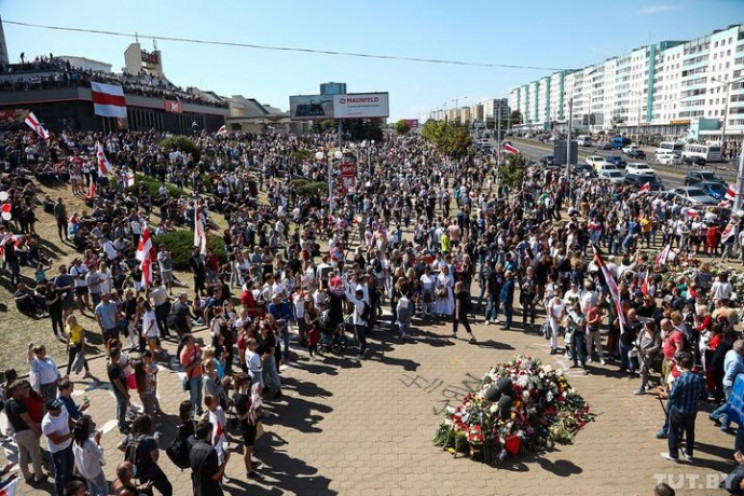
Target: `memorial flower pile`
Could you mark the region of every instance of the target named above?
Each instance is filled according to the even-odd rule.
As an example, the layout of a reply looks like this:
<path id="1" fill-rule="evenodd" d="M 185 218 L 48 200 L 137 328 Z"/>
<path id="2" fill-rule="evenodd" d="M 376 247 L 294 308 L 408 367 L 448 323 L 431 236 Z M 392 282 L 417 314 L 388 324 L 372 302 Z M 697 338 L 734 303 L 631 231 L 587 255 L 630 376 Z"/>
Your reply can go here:
<path id="1" fill-rule="evenodd" d="M 456 455 L 462 452 L 497 467 L 508 455 L 515 456 L 523 452 L 539 452 L 551 449 L 554 443 L 570 444 L 579 430 L 594 419 L 588 405 L 575 389 L 571 387 L 562 371 L 554 369 L 531 357 L 520 356 L 511 362 L 500 364 L 488 371 L 482 379 L 480 390 L 468 395 L 460 406 L 448 408 L 434 440 L 435 444 Z"/>

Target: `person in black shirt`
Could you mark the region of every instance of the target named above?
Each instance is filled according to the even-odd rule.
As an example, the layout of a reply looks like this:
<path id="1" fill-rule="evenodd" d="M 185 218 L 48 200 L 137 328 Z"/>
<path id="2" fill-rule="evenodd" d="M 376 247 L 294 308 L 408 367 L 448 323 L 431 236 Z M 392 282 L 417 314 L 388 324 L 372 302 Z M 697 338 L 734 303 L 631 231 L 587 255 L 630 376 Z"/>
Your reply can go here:
<path id="1" fill-rule="evenodd" d="M 197 296 L 200 296 L 207 293 L 205 284 L 206 280 L 206 268 L 198 247 L 195 247 L 191 257 L 189 260 L 189 265 L 193 275 L 194 281 L 194 289 Z"/>
<path id="2" fill-rule="evenodd" d="M 195 427 L 195 437 L 196 441 L 191 448 L 189 459 L 192 471 L 193 496 L 224 496 L 220 483 L 223 476 L 226 465 L 228 463 L 230 452 L 225 450 L 223 464 L 219 466 L 217 452 L 209 442 L 212 432 L 213 427 L 211 423 L 207 421 L 201 421 Z"/>
<path id="3" fill-rule="evenodd" d="M 256 471 L 252 467 L 252 458 L 253 448 L 257 433 L 257 415 L 253 407 L 251 396 L 251 378 L 243 373 L 235 377 L 235 383 L 237 391 L 233 398 L 234 403 L 239 424 L 239 429 L 242 435 L 244 444 L 244 462 L 248 478 L 260 481 L 265 480 L 264 476 Z"/>
<path id="4" fill-rule="evenodd" d="M 126 378 L 123 369 L 119 363 L 121 355 L 120 348 L 111 348 L 109 363 L 107 366 L 107 373 L 116 399 L 117 409 L 117 414 L 118 426 L 121 433 L 126 433 L 128 429 L 126 422 L 126 413 L 130 400 Z"/>
<path id="5" fill-rule="evenodd" d="M 39 439 L 41 434 L 40 424 L 31 419 L 27 408 L 22 399 L 29 394 L 30 385 L 25 381 L 14 381 L 7 389 L 6 393 L 9 397 L 4 410 L 7 416 L 8 421 L 14 432 L 14 438 L 19 448 L 19 467 L 27 483 L 33 480 L 37 482 L 43 481 L 46 477 L 42 470 L 42 459 Z M 29 472 L 28 462 L 29 454 L 33 467 L 34 473 Z"/>
<path id="6" fill-rule="evenodd" d="M 457 336 L 458 323 L 462 323 L 466 331 L 470 336 L 470 343 L 474 343 L 477 341 L 473 334 L 469 323 L 467 314 L 470 306 L 470 294 L 464 289 L 464 285 L 462 281 L 458 281 L 454 286 L 455 300 L 455 310 L 453 316 L 453 336 Z"/>

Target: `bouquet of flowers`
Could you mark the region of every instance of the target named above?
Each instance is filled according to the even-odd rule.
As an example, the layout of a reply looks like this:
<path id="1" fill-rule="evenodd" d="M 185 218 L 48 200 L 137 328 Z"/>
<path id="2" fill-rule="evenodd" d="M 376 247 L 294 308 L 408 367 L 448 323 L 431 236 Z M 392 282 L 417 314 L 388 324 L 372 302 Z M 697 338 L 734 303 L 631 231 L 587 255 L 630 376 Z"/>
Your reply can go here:
<path id="1" fill-rule="evenodd" d="M 434 439 L 434 443 L 455 455 L 459 453 L 468 454 L 494 466 L 498 465 L 509 455 L 515 456 L 524 451 L 540 452 L 552 448 L 554 443 L 570 444 L 579 430 L 594 419 L 586 402 L 569 384 L 562 371 L 553 369 L 530 357 L 518 356 L 515 360 L 492 367 L 483 377 L 480 390 L 467 396 L 462 404 L 456 407 L 449 407 Z M 504 389 L 503 383 L 508 383 L 508 390 Z M 505 390 L 495 394 L 496 388 Z M 497 403 L 495 395 L 501 395 Z"/>

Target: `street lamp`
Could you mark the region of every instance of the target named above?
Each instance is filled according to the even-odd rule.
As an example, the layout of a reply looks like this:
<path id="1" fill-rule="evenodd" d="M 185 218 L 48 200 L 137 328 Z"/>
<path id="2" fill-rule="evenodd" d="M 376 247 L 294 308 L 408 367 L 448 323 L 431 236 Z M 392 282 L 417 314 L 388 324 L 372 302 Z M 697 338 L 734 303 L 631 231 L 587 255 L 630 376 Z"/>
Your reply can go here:
<path id="1" fill-rule="evenodd" d="M 331 212 L 333 200 L 332 181 L 332 170 L 330 156 L 327 162 L 328 183 L 329 191 L 329 215 Z M 318 162 L 322 162 L 326 158 L 326 154 L 322 151 L 317 151 L 315 157 Z M 340 160 L 343 158 L 343 154 L 341 150 L 337 150 L 333 155 L 334 159 Z"/>
<path id="2" fill-rule="evenodd" d="M 723 113 L 722 123 L 721 130 L 722 128 L 721 139 L 721 152 L 723 156 L 726 144 L 725 140 L 726 136 L 726 126 L 728 114 L 730 88 L 734 84 L 744 81 L 744 78 L 741 78 L 730 81 L 723 81 L 715 77 L 711 77 L 711 80 L 719 84 L 726 86 L 726 92 L 725 105 Z"/>

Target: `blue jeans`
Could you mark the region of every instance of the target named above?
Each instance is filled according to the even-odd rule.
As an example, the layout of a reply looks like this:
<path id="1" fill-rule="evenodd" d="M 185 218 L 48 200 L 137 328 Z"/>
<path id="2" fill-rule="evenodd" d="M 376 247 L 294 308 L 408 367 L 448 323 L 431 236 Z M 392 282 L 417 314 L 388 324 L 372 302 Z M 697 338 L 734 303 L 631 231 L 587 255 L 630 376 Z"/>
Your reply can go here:
<path id="1" fill-rule="evenodd" d="M 670 457 L 678 458 L 679 444 L 683 437 L 685 438 L 685 453 L 691 457 L 693 453 L 695 434 L 695 422 L 696 414 L 682 413 L 676 406 L 672 405 L 668 407 L 669 427 L 669 433 L 668 444 Z"/>
<path id="2" fill-rule="evenodd" d="M 625 370 L 631 370 L 631 362 L 629 356 L 629 352 L 633 349 L 632 345 L 624 344 L 621 339 L 619 343 L 620 357 L 620 367 Z"/>
<path id="3" fill-rule="evenodd" d="M 52 454 L 52 459 L 54 468 L 55 490 L 57 496 L 62 496 L 64 493 L 64 486 L 71 480 L 73 472 L 74 458 L 72 450 L 72 445 L 70 444 L 67 448 Z"/>
<path id="4" fill-rule="evenodd" d="M 575 330 L 572 335 L 572 354 L 574 366 L 577 366 L 580 362 L 582 368 L 586 368 L 587 355 L 586 350 L 586 344 L 585 335 L 582 330 Z"/>
<path id="5" fill-rule="evenodd" d="M 192 377 L 188 381 L 188 383 L 190 398 L 194 407 L 196 416 L 202 415 L 203 411 L 202 398 L 202 384 L 203 380 L 201 374 L 200 376 Z"/>
<path id="6" fill-rule="evenodd" d="M 127 403 L 126 399 L 122 393 L 117 389 L 115 388 L 113 389 L 116 400 L 116 413 L 118 426 L 121 431 L 127 427 L 126 421 Z"/>
<path id="7" fill-rule="evenodd" d="M 721 428 L 728 428 L 730 424 L 728 417 L 728 411 L 729 407 L 728 400 L 721 405 L 721 406 L 711 413 L 711 417 L 721 420 Z M 732 386 L 725 386 L 724 389 L 724 393 L 727 400 L 729 398 L 733 388 Z"/>
<path id="8" fill-rule="evenodd" d="M 494 295 L 488 297 L 486 306 L 485 315 L 485 319 L 490 320 L 495 320 L 498 316 L 498 312 L 499 308 L 498 304 Z"/>
<path id="9" fill-rule="evenodd" d="M 511 327 L 513 314 L 513 304 L 510 302 L 504 302 L 505 325 L 505 329 L 509 329 Z"/>
<path id="10" fill-rule="evenodd" d="M 276 365 L 276 361 L 272 355 L 264 364 L 263 371 L 264 381 L 265 385 L 270 388 L 275 392 L 281 390 L 281 382 Z"/>

